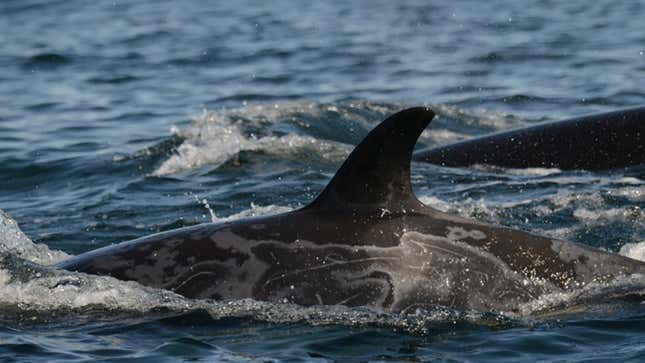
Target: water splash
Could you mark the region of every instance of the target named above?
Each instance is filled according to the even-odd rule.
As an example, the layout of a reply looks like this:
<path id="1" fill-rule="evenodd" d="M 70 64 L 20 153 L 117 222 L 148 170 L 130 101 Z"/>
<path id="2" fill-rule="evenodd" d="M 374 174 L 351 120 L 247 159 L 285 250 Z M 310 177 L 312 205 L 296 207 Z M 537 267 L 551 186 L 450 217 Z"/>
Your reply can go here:
<path id="1" fill-rule="evenodd" d="M 619 254 L 638 260 L 645 261 L 645 241 L 641 241 L 643 242 L 628 243 L 621 247 Z"/>
<path id="2" fill-rule="evenodd" d="M 285 206 L 274 205 L 260 206 L 253 203 L 250 204 L 250 208 L 228 216 L 218 217 L 213 209 L 205 198 L 200 200 L 197 196 L 194 196 L 195 200 L 209 212 L 211 220 L 211 223 L 218 223 L 250 217 L 255 217 L 259 216 L 272 215 L 289 212 L 294 209 L 293 208 Z"/>
<path id="3" fill-rule="evenodd" d="M 471 126 L 488 129 L 488 131 L 496 131 L 520 127 L 526 125 L 527 122 L 524 118 L 508 113 L 486 109 L 465 109 L 453 105 L 443 104 L 433 104 L 431 107 L 439 117 L 447 117 L 459 120 L 465 124 Z"/>
<path id="4" fill-rule="evenodd" d="M 151 174 L 159 176 L 188 171 L 207 165 L 217 166 L 236 157 L 241 151 L 252 151 L 284 156 L 308 150 L 325 159 L 338 162 L 348 155 L 351 147 L 347 142 L 357 143 L 366 132 L 388 115 L 408 106 L 397 104 L 382 104 L 364 101 L 337 105 L 332 105 L 309 102 L 247 105 L 241 109 L 223 110 L 206 110 L 188 126 L 184 128 L 174 126 L 170 129 L 174 140 L 182 140 L 174 149 L 174 153 Z M 453 106 L 436 104 L 430 106 L 437 112 L 437 119 L 448 118 L 451 124 L 457 123 L 490 131 L 496 131 L 525 123 L 514 116 L 486 110 L 466 110 Z M 441 121 L 424 131 L 419 142 L 431 145 L 439 145 L 466 139 L 472 134 L 440 127 Z M 347 134 L 343 134 L 342 127 L 334 127 L 336 123 L 345 125 Z M 322 135 L 315 133 L 322 131 Z"/>
<path id="5" fill-rule="evenodd" d="M 172 132 L 184 141 L 175 148 L 175 153 L 161 164 L 152 174 L 158 176 L 187 171 L 206 165 L 217 166 L 236 156 L 242 151 L 261 151 L 275 155 L 283 155 L 296 153 L 302 150 L 311 150 L 323 158 L 333 160 L 340 160 L 349 154 L 349 146 L 329 140 L 322 140 L 315 137 L 293 133 L 281 134 L 283 132 L 271 133 L 266 131 L 268 124 L 272 124 L 286 118 L 291 122 L 298 122 L 297 115 L 304 107 L 309 110 L 321 111 L 319 105 L 315 108 L 310 104 L 280 105 L 280 107 L 250 106 L 240 110 L 206 111 L 189 126 L 183 129 L 173 128 Z M 315 114 L 309 111 L 308 116 Z"/>
<path id="6" fill-rule="evenodd" d="M 17 222 L 2 210 L 0 210 L 0 253 L 14 255 L 25 259 L 32 262 L 44 265 L 48 265 L 56 263 L 69 257 L 69 255 L 61 251 L 52 250 L 47 246 L 43 244 L 34 244 L 20 229 Z"/>
<path id="7" fill-rule="evenodd" d="M 214 211 L 209 204 L 207 199 L 204 199 L 206 198 L 200 200 L 197 196 L 194 196 L 195 200 L 206 209 L 209 213 L 211 220 L 212 224 L 213 223 L 217 222 L 217 216 L 216 216 Z"/>
<path id="8" fill-rule="evenodd" d="M 638 242 L 645 240 L 645 217 L 643 199 L 645 192 L 645 182 L 637 178 L 625 176 L 617 173 L 611 176 L 583 172 L 541 173 L 534 175 L 519 175 L 513 170 L 509 174 L 500 169 L 491 175 L 488 170 L 476 170 L 481 174 L 439 192 L 427 188 L 421 195 L 421 201 L 439 210 L 490 223 L 503 225 L 564 240 L 568 240 L 616 251 L 622 248 L 623 254 L 636 259 L 644 259 Z"/>

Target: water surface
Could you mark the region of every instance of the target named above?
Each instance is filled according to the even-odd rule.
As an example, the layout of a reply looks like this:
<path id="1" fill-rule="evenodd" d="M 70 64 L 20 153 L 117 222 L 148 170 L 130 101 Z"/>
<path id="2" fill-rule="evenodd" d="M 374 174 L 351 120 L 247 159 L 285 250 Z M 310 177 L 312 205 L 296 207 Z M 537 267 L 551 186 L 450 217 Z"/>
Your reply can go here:
<path id="1" fill-rule="evenodd" d="M 0 361 L 9 361 L 344 361 L 639 361 L 645 356 L 645 314 L 640 304 L 601 304 L 593 300 L 559 318 L 512 317 L 437 309 L 410 318 L 341 307 L 307 308 L 250 301 L 219 302 L 192 300 L 130 283 L 51 270 L 43 266 L 70 255 L 155 232 L 205 222 L 281 212 L 305 205 L 321 190 L 350 151 L 379 120 L 404 107 L 426 104 L 439 114 L 421 138 L 419 147 L 448 143 L 484 133 L 545 121 L 645 104 L 645 36 L 642 25 L 645 4 L 638 1 L 555 2 L 463 1 L 429 4 L 423 1 L 231 2 L 177 2 L 165 1 L 113 2 L 10 0 L 0 3 L 0 181 L 0 262 Z M 643 259 L 645 234 L 645 170 L 641 167 L 603 172 L 544 170 L 455 169 L 413 164 L 413 185 L 422 200 L 435 208 L 475 219 L 566 239 Z M 571 302 L 572 295 L 536 301 L 532 309 Z"/>

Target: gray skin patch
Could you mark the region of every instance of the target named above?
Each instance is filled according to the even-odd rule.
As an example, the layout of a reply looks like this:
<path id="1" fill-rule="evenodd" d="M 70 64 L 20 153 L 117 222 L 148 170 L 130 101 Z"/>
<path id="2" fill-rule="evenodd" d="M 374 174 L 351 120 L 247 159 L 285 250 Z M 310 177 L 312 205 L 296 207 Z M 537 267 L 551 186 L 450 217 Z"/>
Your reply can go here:
<path id="1" fill-rule="evenodd" d="M 344 244 L 331 244 L 321 245 L 308 241 L 297 241 L 293 246 L 275 242 L 263 242 L 251 247 L 256 260 L 264 261 L 261 265 L 269 267 L 257 282 L 245 281 L 255 286 L 253 295 L 264 300 L 291 302 L 305 305 L 320 304 L 342 304 L 352 306 L 366 306 L 387 311 L 405 311 L 415 306 L 443 306 L 484 311 L 497 310 L 511 310 L 520 303 L 533 299 L 546 292 L 554 291 L 555 287 L 540 280 L 532 280 L 510 269 L 507 264 L 495 256 L 481 249 L 451 238 L 408 231 L 403 234 L 398 245 L 391 247 L 363 246 L 348 246 Z M 482 231 L 460 229 L 460 237 L 469 236 L 483 238 Z M 256 267 L 261 263 L 253 262 Z"/>
<path id="2" fill-rule="evenodd" d="M 478 230 L 466 230 L 460 227 L 447 227 L 448 233 L 446 237 L 450 240 L 457 241 L 467 239 L 482 240 L 486 238 L 486 234 L 482 231 Z"/>
<path id="3" fill-rule="evenodd" d="M 409 231 L 404 233 L 397 244 L 391 247 L 380 247 L 372 245 L 322 244 L 306 240 L 298 240 L 288 245 L 280 241 L 248 241 L 226 228 L 211 235 L 209 239 L 217 243 L 219 248 L 248 256 L 240 265 L 228 260 L 192 265 L 190 274 L 184 274 L 179 285 L 170 288 L 176 291 L 200 290 L 198 297 L 236 298 L 251 297 L 263 300 L 311 305 L 320 304 L 341 304 L 351 306 L 366 306 L 385 311 L 404 311 L 413 306 L 443 306 L 487 311 L 492 310 L 506 310 L 552 289 L 541 281 L 535 282 L 511 270 L 506 263 L 488 252 L 455 239 Z M 483 238 L 483 231 L 459 229 L 450 236 Z M 207 275 L 211 282 L 208 288 L 199 287 L 200 277 Z"/>
<path id="4" fill-rule="evenodd" d="M 604 283 L 610 281 L 618 276 L 636 273 L 643 273 L 642 264 L 641 262 L 623 256 L 589 248 L 589 247 L 557 240 L 553 240 L 551 247 L 553 251 L 557 253 L 560 259 L 575 266 L 575 276 L 566 282 L 568 287 L 583 287 L 590 283 Z"/>

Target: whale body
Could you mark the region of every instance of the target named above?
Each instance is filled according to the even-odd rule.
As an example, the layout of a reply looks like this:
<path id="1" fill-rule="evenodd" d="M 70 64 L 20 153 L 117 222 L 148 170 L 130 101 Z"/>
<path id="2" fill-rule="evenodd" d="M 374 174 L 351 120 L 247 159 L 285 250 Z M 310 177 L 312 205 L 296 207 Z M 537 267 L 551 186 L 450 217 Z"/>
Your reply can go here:
<path id="1" fill-rule="evenodd" d="M 543 123 L 523 128 L 495 133 L 439 147 L 424 149 L 415 153 L 414 160 L 450 167 L 465 167 L 477 164 L 483 164 L 511 168 L 524 168 L 533 167 L 556 168 L 563 170 L 582 169 L 592 171 L 627 167 L 636 165 L 645 164 L 645 107 L 641 107 L 551 122 Z"/>
<path id="2" fill-rule="evenodd" d="M 197 225 L 156 234 L 87 252 L 59 263 L 58 267 L 73 271 L 109 276 L 171 291 L 192 298 L 233 299 L 244 298 L 307 305 L 329 305 L 364 306 L 381 311 L 406 313 L 420 308 L 441 306 L 465 310 L 512 312 L 543 294 L 575 290 L 594 282 L 605 283 L 621 276 L 645 273 L 645 263 L 582 245 L 482 223 L 444 213 L 422 204 L 415 196 L 410 183 L 410 168 L 413 149 L 417 139 L 434 115 L 430 108 L 417 107 L 398 112 L 379 124 L 354 150 L 319 196 L 307 206 L 284 214 Z"/>

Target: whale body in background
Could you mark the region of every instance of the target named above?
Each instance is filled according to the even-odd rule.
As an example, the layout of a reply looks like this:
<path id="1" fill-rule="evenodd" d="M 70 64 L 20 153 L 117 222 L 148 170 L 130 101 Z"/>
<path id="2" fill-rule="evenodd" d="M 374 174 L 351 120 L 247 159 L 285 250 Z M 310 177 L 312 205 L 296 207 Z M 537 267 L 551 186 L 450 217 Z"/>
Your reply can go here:
<path id="1" fill-rule="evenodd" d="M 354 150 L 319 196 L 304 208 L 278 215 L 243 219 L 229 222 L 203 224 L 169 231 L 102 248 L 73 257 L 56 265 L 68 270 L 114 277 L 172 291 L 193 298 L 236 299 L 243 298 L 308 305 L 329 305 L 364 306 L 387 312 L 414 312 L 417 308 L 442 306 L 465 310 L 517 312 L 525 304 L 544 294 L 571 291 L 595 282 L 604 283 L 625 275 L 645 273 L 645 263 L 582 245 L 539 236 L 521 231 L 489 225 L 444 213 L 422 204 L 415 196 L 410 181 L 411 156 L 417 139 L 434 115 L 430 109 L 418 107 L 396 113 L 377 126 Z"/>
<path id="2" fill-rule="evenodd" d="M 561 121 L 543 123 L 532 126 L 495 133 L 439 147 L 421 150 L 414 154 L 414 161 L 422 161 L 449 167 L 463 167 L 479 164 L 491 165 L 509 168 L 522 168 L 533 167 L 556 168 L 563 170 L 582 169 L 591 171 L 626 167 L 645 163 L 645 107 L 641 107 L 568 119 Z"/>

